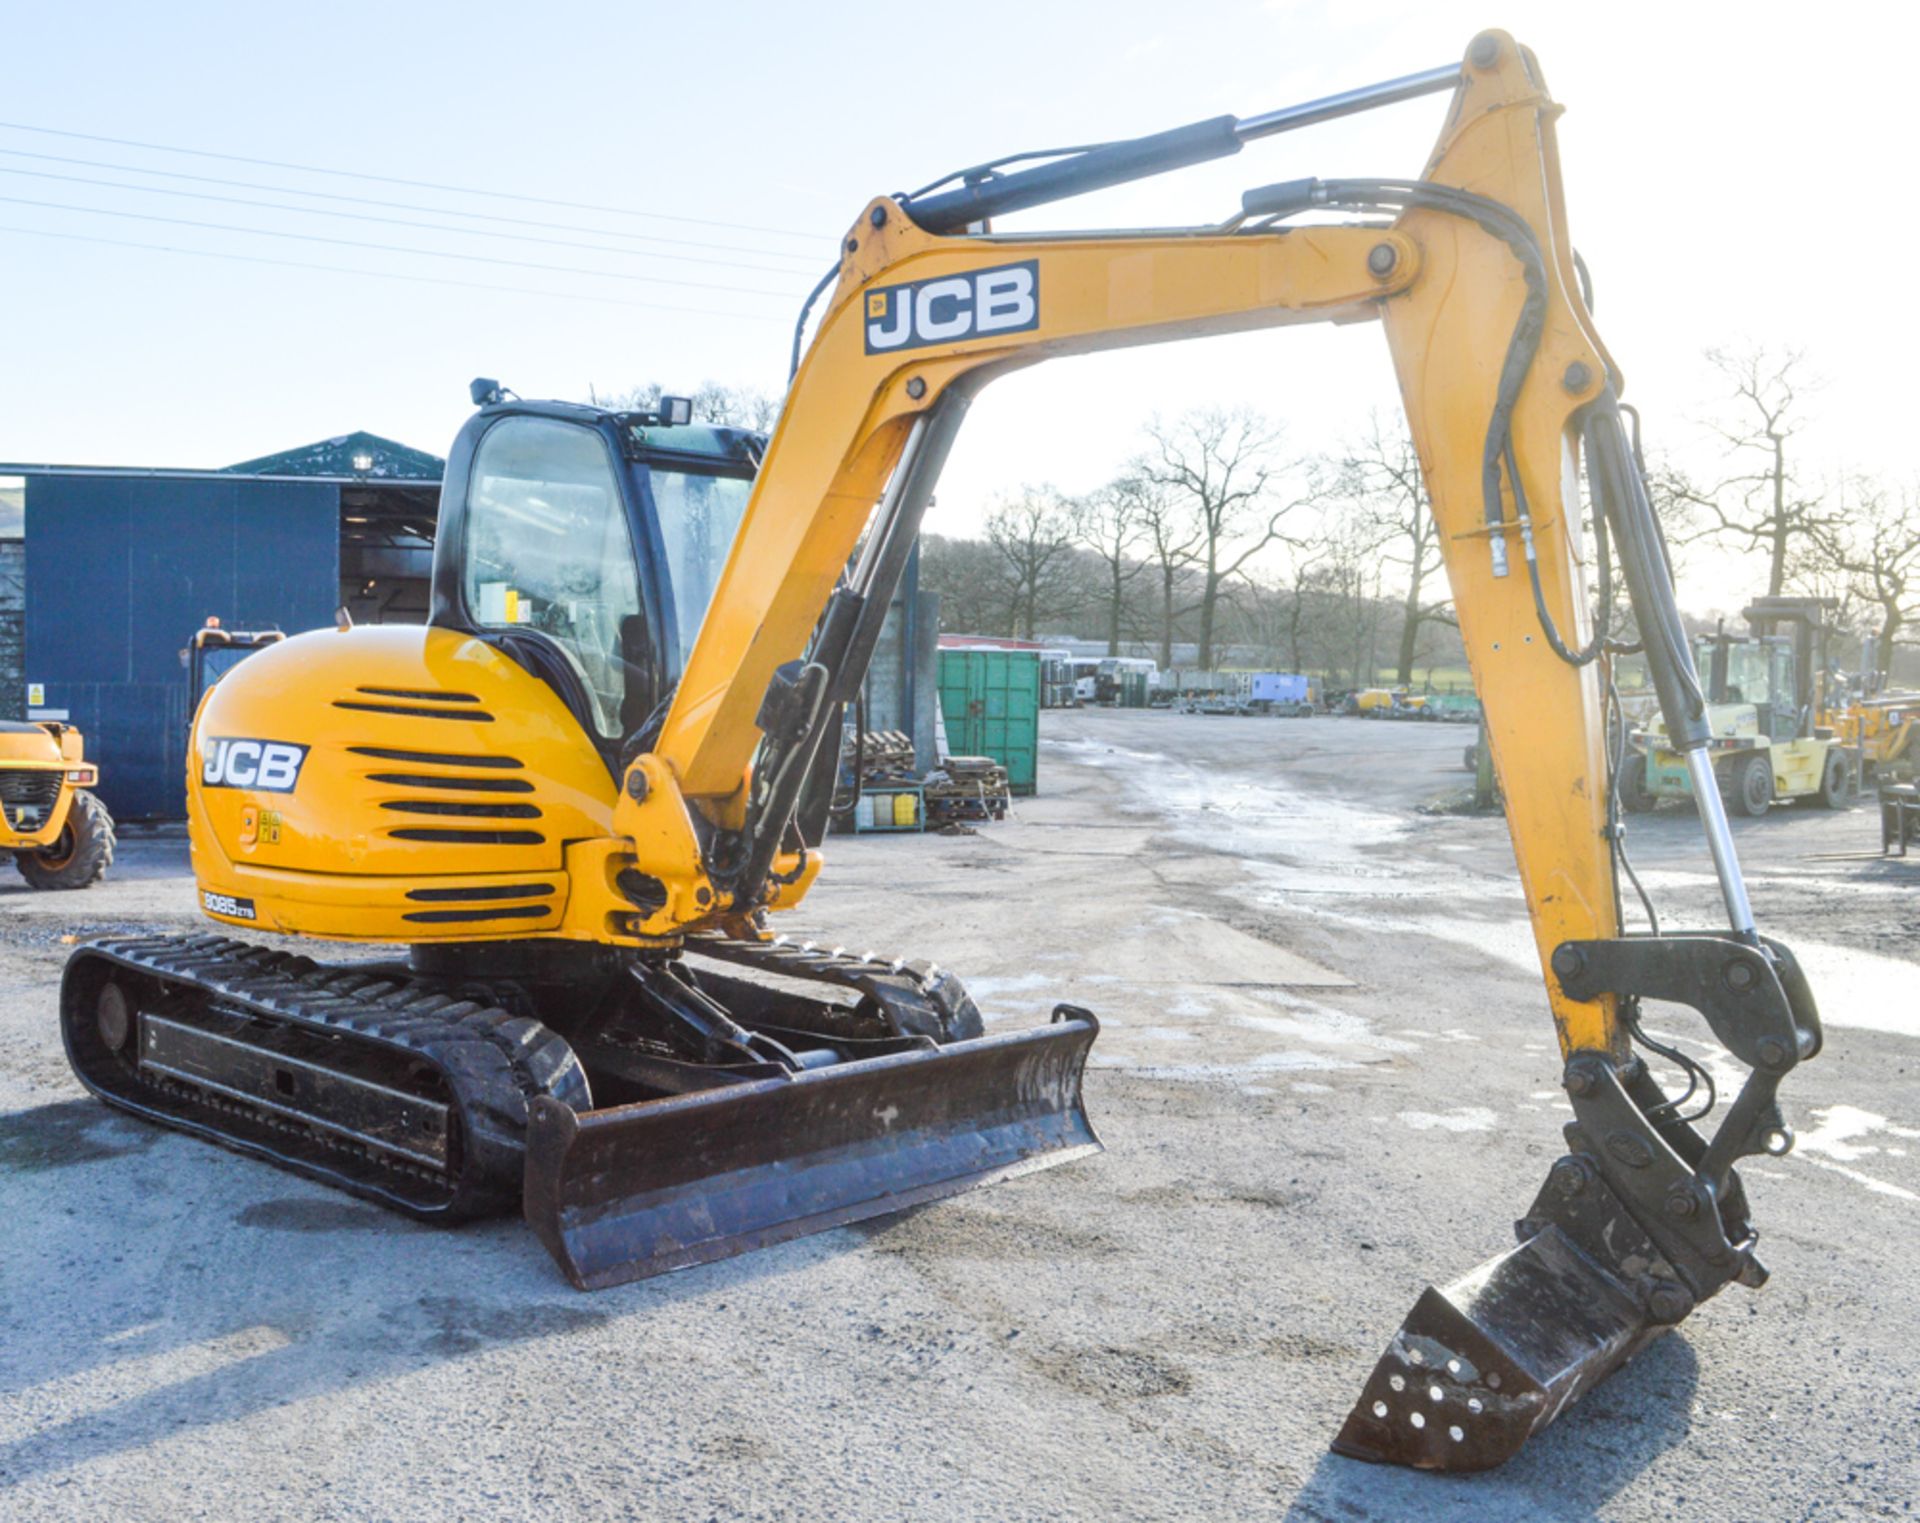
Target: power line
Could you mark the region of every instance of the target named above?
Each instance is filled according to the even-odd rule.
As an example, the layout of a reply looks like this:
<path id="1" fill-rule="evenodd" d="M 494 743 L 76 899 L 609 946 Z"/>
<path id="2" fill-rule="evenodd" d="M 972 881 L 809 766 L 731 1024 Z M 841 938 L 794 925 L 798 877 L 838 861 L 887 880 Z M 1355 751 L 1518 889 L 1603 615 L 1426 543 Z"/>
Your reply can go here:
<path id="1" fill-rule="evenodd" d="M 59 129 L 0 120 L 0 129 L 10 130 L 225 161 L 423 189 L 573 209 L 770 234 L 819 241 L 817 233 L 646 211 L 637 209 L 582 202 L 323 167 Z"/>
<path id="2" fill-rule="evenodd" d="M 212 250 L 189 248 L 0 224 L 0 232 L 105 246 L 296 269 L 334 273 L 412 283 L 537 297 L 544 299 L 579 302 L 765 323 L 764 315 L 695 308 L 582 293 L 572 293 L 462 280 L 448 277 L 366 269 Z"/>
<path id="3" fill-rule="evenodd" d="M 322 208 L 302 207 L 277 202 L 159 186 L 146 186 L 104 179 L 0 166 L 0 174 L 21 176 L 150 194 L 174 196 L 254 208 L 353 220 L 453 234 L 466 237 L 488 237 L 594 251 L 624 256 L 793 275 L 800 272 L 781 267 L 710 258 L 704 255 L 671 254 L 621 248 L 602 244 L 527 234 L 449 227 L 444 224 Z"/>
<path id="4" fill-rule="evenodd" d="M 718 251 L 757 254 L 811 264 L 818 263 L 814 255 L 786 254 L 768 248 L 623 232 L 593 226 L 421 205 L 416 202 L 398 201 L 206 175 L 0 147 L 0 156 L 91 168 L 242 189 L 251 189 L 323 200 L 557 231 L 588 233 L 623 240 Z"/>
<path id="5" fill-rule="evenodd" d="M 422 249 L 321 235 L 223 224 L 153 214 L 77 205 L 0 195 L 0 203 L 128 219 L 367 250 L 592 277 L 792 300 L 797 293 L 683 280 L 624 272 L 615 272 L 482 255 Z"/>

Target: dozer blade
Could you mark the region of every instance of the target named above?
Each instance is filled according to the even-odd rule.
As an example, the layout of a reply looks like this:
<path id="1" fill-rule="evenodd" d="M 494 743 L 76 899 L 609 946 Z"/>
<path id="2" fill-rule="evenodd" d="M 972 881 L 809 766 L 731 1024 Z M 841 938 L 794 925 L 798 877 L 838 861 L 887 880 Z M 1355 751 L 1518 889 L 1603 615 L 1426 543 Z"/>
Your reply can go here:
<path id="1" fill-rule="evenodd" d="M 530 1107 L 524 1194 L 525 1217 L 576 1288 L 597 1289 L 724 1257 L 956 1194 L 972 1187 L 1085 1157 L 1101 1149 L 1081 1102 L 1082 1073 L 1097 1027 L 1090 1018 L 1057 1019 L 1048 1027 L 877 1057 L 585 1113 L 536 1099 Z"/>
<path id="2" fill-rule="evenodd" d="M 1667 1328 L 1654 1323 L 1625 1286 L 1579 1250 L 1558 1226 L 1547 1226 L 1518 1247 L 1489 1261 L 1444 1290 L 1426 1288 L 1380 1360 L 1331 1448 L 1346 1457 L 1429 1469 L 1467 1471 L 1492 1468 L 1512 1457 L 1528 1438 Z"/>

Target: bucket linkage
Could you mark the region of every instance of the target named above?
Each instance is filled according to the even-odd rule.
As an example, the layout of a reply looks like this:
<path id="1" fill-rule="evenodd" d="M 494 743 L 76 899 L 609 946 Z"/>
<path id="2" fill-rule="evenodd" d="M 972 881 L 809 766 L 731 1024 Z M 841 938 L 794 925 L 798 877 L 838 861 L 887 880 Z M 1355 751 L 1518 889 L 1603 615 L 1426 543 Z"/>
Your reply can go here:
<path id="1" fill-rule="evenodd" d="M 1775 941 L 1734 939 L 1725 933 L 1669 934 L 1561 944 L 1551 960 L 1555 976 L 1572 999 L 1662 1000 L 1689 1005 L 1705 1016 L 1716 1038 L 1752 1072 L 1710 1142 L 1681 1115 L 1637 1056 L 1621 1064 L 1605 1051 L 1575 1051 L 1563 1074 L 1576 1119 L 1565 1128 L 1570 1153 L 1556 1161 L 1527 1215 L 1515 1225 L 1519 1245 L 1444 1288 L 1424 1290 L 1377 1365 L 1331 1447 L 1347 1457 L 1443 1470 L 1479 1470 L 1499 1465 L 1585 1393 L 1731 1281 L 1756 1289 L 1765 1279 L 1741 1181 L 1731 1165 L 1742 1156 L 1785 1154 L 1794 1140 L 1774 1097 L 1782 1076 L 1821 1047 L 1820 1021 L 1807 983 L 1791 953 Z"/>

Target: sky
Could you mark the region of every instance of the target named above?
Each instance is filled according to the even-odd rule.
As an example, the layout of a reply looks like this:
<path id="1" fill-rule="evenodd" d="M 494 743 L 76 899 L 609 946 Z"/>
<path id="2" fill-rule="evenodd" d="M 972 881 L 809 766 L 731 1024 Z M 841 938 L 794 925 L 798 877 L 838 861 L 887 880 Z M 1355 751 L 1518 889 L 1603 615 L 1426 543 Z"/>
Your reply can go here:
<path id="1" fill-rule="evenodd" d="M 779 391 L 798 304 L 867 200 L 1004 152 L 1144 134 L 1223 113 L 1244 116 L 1457 59 L 1480 27 L 1502 25 L 1535 50 L 1557 101 L 1570 222 L 1597 283 L 1597 322 L 1658 447 L 1709 469 L 1706 425 L 1720 387 L 1703 351 L 1755 342 L 1803 349 L 1822 384 L 1808 407 L 1807 470 L 1915 482 L 1907 361 L 1920 328 L 1907 297 L 1920 222 L 1907 189 L 1920 19 L 1892 4 L 1461 4 L 1454 0 L 1227 0 L 981 3 L 850 13 L 754 0 L 725 5 L 315 4 L 32 5 L 6 0 L 10 88 L 0 107 L 0 261 L 7 307 L 0 370 L 0 460 L 212 467 L 361 427 L 442 454 L 467 413 L 468 378 L 493 375 L 524 396 L 580 397 L 653 379 L 688 391 L 706 379 Z M 977 402 L 940 490 L 930 528 L 975 533 L 996 495 L 1030 481 L 1086 491 L 1118 472 L 1149 415 L 1245 403 L 1284 421 L 1289 453 L 1330 452 L 1397 401 L 1380 333 L 1367 324 L 1211 339 L 1054 363 L 998 381 Z M 1411 175 L 1431 150 L 1446 98 L 1433 97 L 1251 145 L 1236 158 L 1005 219 L 1001 230 L 1217 222 L 1247 186 L 1309 175 Z M 1738 600 L 1749 570 L 1708 565 L 1704 601 Z"/>

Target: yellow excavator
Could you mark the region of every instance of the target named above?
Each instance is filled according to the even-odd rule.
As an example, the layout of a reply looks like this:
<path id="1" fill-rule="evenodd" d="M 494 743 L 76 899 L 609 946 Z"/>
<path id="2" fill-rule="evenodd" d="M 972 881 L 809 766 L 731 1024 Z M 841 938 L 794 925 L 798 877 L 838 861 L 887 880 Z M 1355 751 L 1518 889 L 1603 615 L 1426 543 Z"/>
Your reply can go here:
<path id="1" fill-rule="evenodd" d="M 1096 1150 L 1080 1087 L 1096 1018 L 1064 1004 L 1044 1028 L 991 1034 L 954 974 L 862 948 L 790 943 L 769 928 L 815 884 L 841 710 L 857 688 L 943 462 L 979 389 L 1017 367 L 1121 346 L 1315 322 L 1382 324 L 1422 463 L 1529 904 L 1574 1117 L 1511 1250 L 1415 1304 L 1334 1441 L 1343 1454 L 1447 1470 L 1489 1467 L 1728 1282 L 1763 1279 L 1737 1160 L 1792 1145 L 1775 1089 L 1821 1042 L 1812 994 L 1788 950 L 1758 935 L 1711 772 L 1704 704 L 1620 394 L 1567 233 L 1550 97 L 1534 56 L 1491 31 L 1454 64 L 1257 117 L 1221 117 L 1139 139 L 987 163 L 860 212 L 795 332 L 795 373 L 771 439 L 694 425 L 680 400 L 643 415 L 519 399 L 482 380 L 446 471 L 429 625 L 308 632 L 254 654 L 205 696 L 194 723 L 189 827 L 200 906 L 222 929 L 408 946 L 405 961 L 325 964 L 225 935 L 105 939 L 75 951 L 63 978 L 62 1030 L 75 1071 L 107 1103 L 432 1220 L 520 1207 L 574 1284 L 602 1287 L 908 1206 Z M 1417 176 L 1262 184 L 1218 225 L 1054 234 L 995 230 L 1005 214 L 1237 152 L 1248 142 L 1370 107 L 1442 92 L 1451 98 L 1437 148 Z M 1619 568 L 1675 749 L 1692 769 L 1728 924 L 1708 931 L 1625 931 L 1608 626 Z M 1700 1066 L 1640 1031 L 1644 1000 L 1691 1006 L 1749 1075 L 1714 1134 L 1697 1131 Z M 1687 1094 L 1666 1094 L 1637 1046 L 1692 1074 Z"/>

